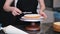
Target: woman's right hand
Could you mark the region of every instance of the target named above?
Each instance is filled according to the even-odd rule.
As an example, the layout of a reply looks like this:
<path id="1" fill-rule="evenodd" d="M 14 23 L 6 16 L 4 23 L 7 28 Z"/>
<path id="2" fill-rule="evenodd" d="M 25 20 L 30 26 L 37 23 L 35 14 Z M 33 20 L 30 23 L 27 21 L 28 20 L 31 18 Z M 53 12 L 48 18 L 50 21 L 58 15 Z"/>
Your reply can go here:
<path id="1" fill-rule="evenodd" d="M 22 11 L 15 7 L 14 6 L 11 10 L 12 14 L 15 16 L 19 15 L 23 12 Z"/>

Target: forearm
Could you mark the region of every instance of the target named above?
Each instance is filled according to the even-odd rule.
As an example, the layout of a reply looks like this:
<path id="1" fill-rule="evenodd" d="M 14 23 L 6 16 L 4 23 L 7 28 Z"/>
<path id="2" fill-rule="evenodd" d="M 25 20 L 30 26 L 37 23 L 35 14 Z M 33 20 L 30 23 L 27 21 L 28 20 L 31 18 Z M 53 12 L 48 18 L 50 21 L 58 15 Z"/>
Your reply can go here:
<path id="1" fill-rule="evenodd" d="M 40 8 L 40 12 L 45 10 L 45 6 L 41 6 Z"/>
<path id="2" fill-rule="evenodd" d="M 14 8 L 10 6 L 13 1 L 14 0 L 6 0 L 5 5 L 4 3 L 3 9 L 8 12 L 9 12 Z"/>
<path id="3" fill-rule="evenodd" d="M 11 12 L 12 11 L 14 7 L 6 6 L 4 6 L 3 9 L 8 12 Z"/>
<path id="4" fill-rule="evenodd" d="M 45 5 L 44 0 L 38 0 L 40 8 L 40 11 L 44 11 L 45 9 Z"/>

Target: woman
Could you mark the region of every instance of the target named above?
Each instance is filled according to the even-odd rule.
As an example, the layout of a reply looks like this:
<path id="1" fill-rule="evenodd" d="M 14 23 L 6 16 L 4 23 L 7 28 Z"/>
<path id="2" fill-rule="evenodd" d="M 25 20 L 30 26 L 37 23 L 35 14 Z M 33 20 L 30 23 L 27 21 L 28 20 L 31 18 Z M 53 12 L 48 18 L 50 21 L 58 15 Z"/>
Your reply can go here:
<path id="1" fill-rule="evenodd" d="M 37 11 L 36 11 L 38 3 L 39 3 L 40 6 L 39 13 L 41 15 L 45 18 L 47 18 L 46 14 L 44 12 L 45 7 L 44 0 L 18 0 L 16 3 L 15 1 L 16 5 L 15 6 L 11 6 L 12 2 L 16 0 L 6 0 L 6 1 L 3 7 L 6 12 L 11 12 L 13 16 L 15 16 L 20 15 L 24 12 L 28 12 L 37 13 Z M 20 17 L 22 16 L 18 16 Z M 19 19 L 18 21 L 20 21 Z M 18 18 L 17 17 L 17 19 L 18 19 Z"/>

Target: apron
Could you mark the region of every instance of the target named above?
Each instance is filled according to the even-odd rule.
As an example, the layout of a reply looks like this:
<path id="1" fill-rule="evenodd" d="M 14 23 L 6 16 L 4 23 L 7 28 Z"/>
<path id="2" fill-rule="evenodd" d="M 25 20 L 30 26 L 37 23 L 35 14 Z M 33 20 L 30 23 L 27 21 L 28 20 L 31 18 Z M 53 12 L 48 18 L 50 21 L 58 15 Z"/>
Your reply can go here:
<path id="1" fill-rule="evenodd" d="M 36 11 L 38 3 L 38 1 L 36 0 L 18 0 L 17 3 L 17 8 L 19 8 L 22 12 L 26 11 L 27 12 L 38 13 Z"/>

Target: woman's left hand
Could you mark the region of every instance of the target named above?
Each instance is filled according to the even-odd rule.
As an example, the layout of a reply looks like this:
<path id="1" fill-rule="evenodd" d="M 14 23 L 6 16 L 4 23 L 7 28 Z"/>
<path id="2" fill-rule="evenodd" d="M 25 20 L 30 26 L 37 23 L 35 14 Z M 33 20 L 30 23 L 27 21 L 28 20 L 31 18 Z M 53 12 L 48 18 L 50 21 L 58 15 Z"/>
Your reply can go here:
<path id="1" fill-rule="evenodd" d="M 45 12 L 41 11 L 40 14 L 40 15 L 44 17 L 44 19 L 47 19 L 47 14 L 46 16 Z"/>

